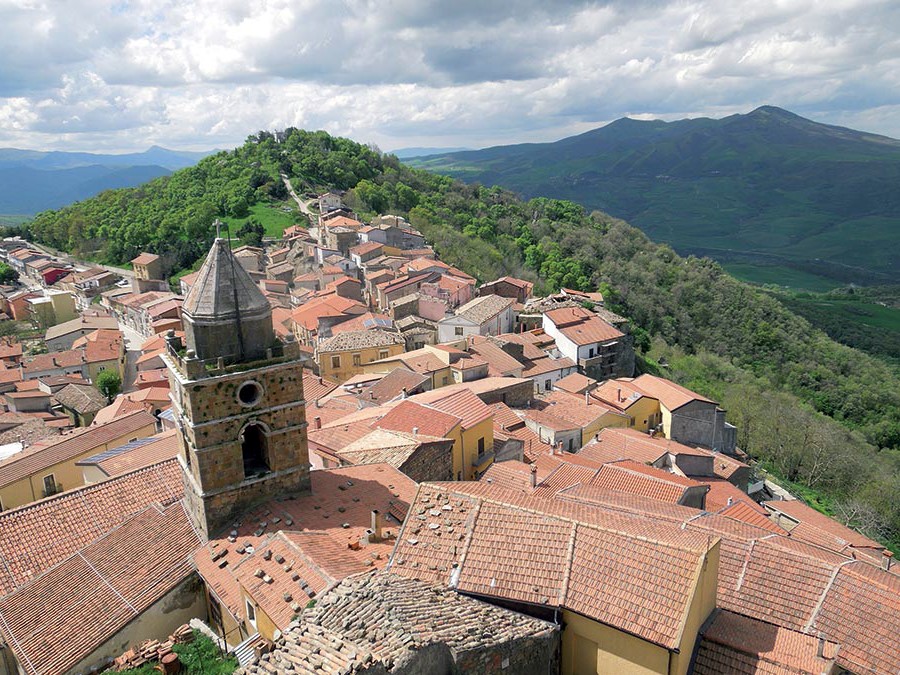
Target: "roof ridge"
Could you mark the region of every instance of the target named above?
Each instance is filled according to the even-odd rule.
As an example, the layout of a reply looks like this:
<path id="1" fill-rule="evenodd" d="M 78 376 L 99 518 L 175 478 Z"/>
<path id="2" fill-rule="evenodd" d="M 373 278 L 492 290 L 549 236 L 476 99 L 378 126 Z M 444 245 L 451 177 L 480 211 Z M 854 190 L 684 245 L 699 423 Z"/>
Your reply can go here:
<path id="1" fill-rule="evenodd" d="M 826 598 L 842 568 L 852 562 L 855 562 L 852 558 L 836 565 L 827 583 L 820 596 L 816 605 L 813 609 L 808 620 L 803 629 L 803 633 L 809 633 L 824 603 Z"/>

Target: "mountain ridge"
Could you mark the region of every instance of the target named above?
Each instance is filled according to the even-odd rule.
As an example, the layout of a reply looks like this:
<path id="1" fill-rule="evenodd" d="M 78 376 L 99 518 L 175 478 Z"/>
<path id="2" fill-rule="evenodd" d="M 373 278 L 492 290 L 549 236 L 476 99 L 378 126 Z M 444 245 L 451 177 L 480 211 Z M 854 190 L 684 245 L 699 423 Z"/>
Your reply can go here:
<path id="1" fill-rule="evenodd" d="M 528 197 L 543 195 L 571 200 L 630 221 L 656 240 L 664 241 L 685 254 L 701 249 L 783 255 L 800 262 L 820 260 L 857 267 L 877 275 L 891 275 L 900 270 L 900 241 L 895 232 L 895 214 L 900 212 L 900 193 L 894 188 L 900 178 L 900 140 L 838 126 L 821 124 L 774 106 L 762 106 L 750 112 L 718 119 L 700 118 L 670 121 L 622 118 L 602 127 L 550 143 L 529 143 L 433 156 L 411 161 L 411 165 L 471 182 L 500 185 Z"/>

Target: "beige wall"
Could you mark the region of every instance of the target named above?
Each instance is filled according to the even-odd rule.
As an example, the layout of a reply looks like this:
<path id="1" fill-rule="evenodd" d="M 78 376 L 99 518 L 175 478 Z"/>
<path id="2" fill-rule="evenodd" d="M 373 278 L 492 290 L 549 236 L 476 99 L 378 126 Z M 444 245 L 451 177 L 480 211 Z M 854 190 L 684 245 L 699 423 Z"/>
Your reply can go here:
<path id="1" fill-rule="evenodd" d="M 241 611 L 245 614 L 241 617 L 245 624 L 245 630 L 252 634 L 253 628 L 245 616 L 246 612 L 246 603 L 249 601 L 255 607 L 256 621 L 256 627 L 255 631 L 262 637 L 269 640 L 273 639 L 275 631 L 280 629 L 251 596 L 241 587 L 242 605 Z"/>
<path id="2" fill-rule="evenodd" d="M 461 436 L 463 465 L 462 470 L 464 480 L 474 480 L 489 467 L 493 460 L 489 460 L 478 466 L 473 466 L 473 461 L 478 457 L 478 439 L 484 438 L 485 453 L 491 453 L 493 449 L 493 415 L 487 419 L 472 427 L 463 431 Z M 454 464 L 454 478 L 459 470 Z"/>
<path id="3" fill-rule="evenodd" d="M 151 423 L 131 433 L 114 439 L 108 443 L 101 443 L 71 459 L 40 470 L 28 477 L 22 479 L 0 489 L 0 502 L 5 510 L 23 505 L 43 498 L 43 478 L 52 473 L 57 484 L 61 484 L 64 490 L 68 490 L 79 487 L 85 484 L 84 467 L 76 466 L 76 462 L 87 458 L 104 451 L 124 444 L 136 438 L 145 438 L 156 433 L 155 423 Z"/>
<path id="4" fill-rule="evenodd" d="M 202 582 L 196 574 L 191 574 L 187 579 L 138 616 L 84 659 L 67 672 L 74 673 L 85 673 L 98 666 L 103 667 L 111 659 L 119 656 L 130 647 L 147 639 L 157 639 L 163 642 L 177 628 L 195 618 L 206 619 L 206 608 Z"/>
<path id="5" fill-rule="evenodd" d="M 668 673 L 669 652 L 664 648 L 565 609 L 562 617 L 565 627 L 562 637 L 562 661 L 561 674 L 566 675 L 645 675 L 653 673 L 662 675 Z"/>
<path id="6" fill-rule="evenodd" d="M 720 549 L 719 540 L 716 540 L 710 548 L 698 574 L 698 579 L 679 645 L 679 654 L 673 654 L 671 675 L 686 675 L 690 662 L 699 630 L 716 606 Z"/>
<path id="7" fill-rule="evenodd" d="M 628 416 L 612 412 L 608 412 L 601 415 L 587 426 L 583 428 L 582 435 L 582 447 L 590 441 L 601 429 L 613 427 L 628 427 L 630 420 Z"/>
<path id="8" fill-rule="evenodd" d="M 660 406 L 658 400 L 646 397 L 642 397 L 628 407 L 626 412 L 633 421 L 633 428 L 639 431 L 645 432 L 649 431 L 651 425 L 654 426 L 660 422 Z"/>
<path id="9" fill-rule="evenodd" d="M 378 347 L 369 347 L 351 351 L 331 352 L 319 352 L 317 357 L 320 375 L 341 383 L 353 376 L 365 372 L 380 372 L 367 365 L 382 358 L 387 358 L 395 356 L 404 352 L 405 345 L 400 344 Z M 332 357 L 338 357 L 340 362 L 335 367 Z M 358 365 L 354 364 L 355 358 L 358 354 Z M 382 356 L 384 351 L 388 352 L 387 356 Z"/>

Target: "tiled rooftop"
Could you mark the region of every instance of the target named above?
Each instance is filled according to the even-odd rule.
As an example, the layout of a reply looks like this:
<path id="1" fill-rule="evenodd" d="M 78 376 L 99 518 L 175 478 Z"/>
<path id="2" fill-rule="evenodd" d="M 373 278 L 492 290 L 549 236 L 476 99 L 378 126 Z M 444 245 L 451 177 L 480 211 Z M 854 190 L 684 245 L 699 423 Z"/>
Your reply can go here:
<path id="1" fill-rule="evenodd" d="M 174 459 L 120 476 L 103 482 L 62 493 L 0 514 L 0 594 L 8 593 L 32 579 L 153 503 L 168 504 L 180 499 L 183 493 L 180 467 Z"/>
<path id="2" fill-rule="evenodd" d="M 818 675 L 831 672 L 839 645 L 827 641 L 822 647 L 824 657 L 818 657 L 819 641 L 817 637 L 790 630 L 724 610 L 716 610 L 713 620 L 703 631 L 697 652 L 694 670 L 695 675 L 719 675 L 726 673 L 737 675 Z"/>
<path id="3" fill-rule="evenodd" d="M 42 575 L 0 600 L 0 627 L 16 655 L 19 663 L 29 675 L 62 675 L 191 574 L 187 556 L 200 544 L 200 537 L 192 527 L 180 502 L 165 507 L 151 506 L 125 520 L 117 527 L 104 533 Z"/>
<path id="4" fill-rule="evenodd" d="M 550 637 L 557 629 L 553 624 L 535 619 L 461 595 L 442 587 L 385 573 L 376 573 L 349 578 L 321 597 L 315 607 L 304 611 L 300 621 L 293 624 L 285 634 L 284 644 L 271 654 L 265 655 L 260 663 L 238 672 L 251 675 L 283 672 L 284 664 L 291 663 L 292 672 L 320 675 L 336 675 L 375 669 L 381 672 L 396 670 L 406 672 L 415 662 L 416 653 L 431 645 L 445 644 L 455 661 L 469 652 L 480 652 L 493 646 L 527 638 Z"/>
<path id="5" fill-rule="evenodd" d="M 363 330 L 340 332 L 329 338 L 321 339 L 318 343 L 317 349 L 319 353 L 349 351 L 375 347 L 383 347 L 406 344 L 404 340 L 399 334 L 376 329 L 374 330 Z"/>
<path id="6" fill-rule="evenodd" d="M 114 476 L 129 472 L 167 460 L 174 459 L 177 455 L 180 447 L 177 431 L 173 430 L 164 431 L 160 434 L 133 441 L 75 463 L 80 466 L 89 465 L 95 465 L 107 476 Z"/>

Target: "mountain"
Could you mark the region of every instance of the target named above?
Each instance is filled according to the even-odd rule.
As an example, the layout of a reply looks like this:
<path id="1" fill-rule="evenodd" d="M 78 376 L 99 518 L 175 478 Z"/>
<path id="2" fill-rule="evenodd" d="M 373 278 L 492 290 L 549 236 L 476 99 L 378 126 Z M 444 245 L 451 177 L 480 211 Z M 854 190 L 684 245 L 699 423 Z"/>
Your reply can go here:
<path id="1" fill-rule="evenodd" d="M 8 148 L 0 148 L 0 169 L 23 167 L 44 170 L 66 169 L 90 166 L 120 167 L 141 166 L 157 166 L 172 171 L 190 166 L 214 152 L 198 152 L 176 151 L 152 145 L 148 150 L 139 153 L 107 154 L 50 151 L 46 152 Z"/>
<path id="2" fill-rule="evenodd" d="M 470 148 L 460 147 L 446 147 L 442 148 L 428 147 L 408 147 L 394 150 L 390 152 L 401 159 L 407 159 L 442 154 L 462 152 L 471 150 Z"/>
<path id="3" fill-rule="evenodd" d="M 144 152 L 124 154 L 103 154 L 68 152 L 43 152 L 0 147 L 0 214 L 21 215 L 23 220 L 28 216 L 44 210 L 56 208 L 91 197 L 105 190 L 136 186 L 157 177 L 167 175 L 176 170 L 191 166 L 210 153 L 172 151 L 155 145 Z"/>
<path id="4" fill-rule="evenodd" d="M 644 230 L 653 239 L 671 244 L 678 252 L 705 254 L 727 262 L 736 256 L 769 264 L 782 262 L 848 281 L 888 281 L 900 272 L 900 229 L 896 228 L 900 204 L 900 140 L 814 122 L 771 105 L 750 112 L 717 120 L 704 118 L 665 122 L 624 118 L 597 129 L 552 143 L 501 146 L 467 152 L 448 153 L 411 161 L 412 165 L 484 185 L 500 185 L 528 197 L 541 195 L 571 200 L 625 219 Z"/>

